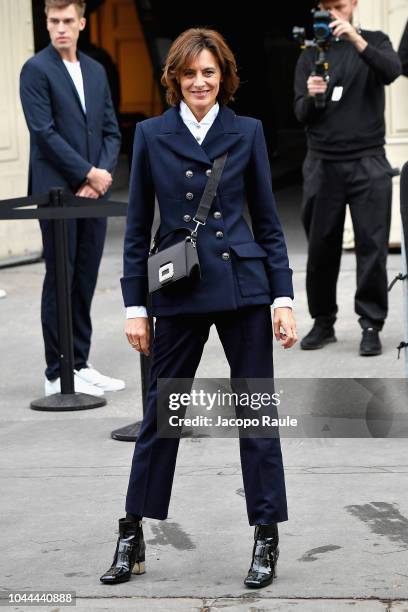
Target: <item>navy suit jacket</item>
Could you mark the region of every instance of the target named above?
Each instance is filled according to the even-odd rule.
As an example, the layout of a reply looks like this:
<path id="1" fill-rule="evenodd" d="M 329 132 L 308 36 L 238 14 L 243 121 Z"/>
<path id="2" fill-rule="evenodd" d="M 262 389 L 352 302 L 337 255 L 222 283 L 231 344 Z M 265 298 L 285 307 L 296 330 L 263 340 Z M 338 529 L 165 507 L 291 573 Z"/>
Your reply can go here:
<path id="1" fill-rule="evenodd" d="M 231 310 L 253 304 L 271 304 L 277 296 L 293 296 L 292 271 L 289 267 L 286 246 L 273 195 L 269 160 L 261 121 L 252 118 L 238 116 L 228 107 L 220 105 L 219 113 L 200 146 L 182 120 L 176 107 L 169 109 L 161 115 L 138 123 L 136 128 L 124 249 L 124 275 L 121 281 L 125 306 L 146 305 L 147 285 L 147 263 L 156 194 L 160 210 L 160 235 L 165 237 L 160 244 L 160 250 L 181 239 L 187 229 L 195 228 L 193 219 L 207 180 L 206 170 L 210 169 L 214 159 L 228 150 L 228 156 L 222 177 L 205 226 L 199 226 L 197 244 L 202 274 L 202 278 L 192 289 L 181 296 L 171 295 L 162 289 L 152 294 L 153 316 Z M 244 217 L 246 201 L 252 221 L 252 231 Z"/>
<path id="2" fill-rule="evenodd" d="M 53 187 L 62 187 L 74 193 L 84 181 L 92 166 L 105 169 L 112 173 L 115 168 L 120 148 L 121 138 L 111 99 L 110 91 L 104 67 L 86 55 L 78 51 L 84 85 L 86 113 L 84 113 L 74 84 L 59 54 L 51 44 L 24 64 L 20 77 L 20 96 L 30 135 L 30 169 L 29 192 L 33 194 L 44 193 Z"/>

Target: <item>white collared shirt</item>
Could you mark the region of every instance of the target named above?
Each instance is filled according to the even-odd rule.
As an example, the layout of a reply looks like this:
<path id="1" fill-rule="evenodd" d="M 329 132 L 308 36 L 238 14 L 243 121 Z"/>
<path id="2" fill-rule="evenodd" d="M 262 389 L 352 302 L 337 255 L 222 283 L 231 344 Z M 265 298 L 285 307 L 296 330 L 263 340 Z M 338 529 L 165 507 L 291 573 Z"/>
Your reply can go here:
<path id="1" fill-rule="evenodd" d="M 188 106 L 184 101 L 181 101 L 180 106 L 180 115 L 183 121 L 197 141 L 201 145 L 206 135 L 218 114 L 219 110 L 219 104 L 217 101 L 200 122 L 197 120 Z"/>
<path id="2" fill-rule="evenodd" d="M 180 115 L 187 128 L 188 128 L 199 144 L 201 145 L 206 135 L 218 114 L 219 110 L 219 104 L 217 101 L 200 122 L 198 121 L 188 106 L 184 101 L 181 101 L 180 106 Z M 147 309 L 143 306 L 132 306 L 126 308 L 126 318 L 147 317 Z M 273 308 L 282 307 L 292 307 L 293 303 L 292 299 L 289 297 L 279 297 L 274 300 L 272 306 Z"/>
<path id="3" fill-rule="evenodd" d="M 86 114 L 85 96 L 84 89 L 83 78 L 80 63 L 79 61 L 71 62 L 67 60 L 63 60 L 63 62 L 68 71 L 71 78 L 74 84 L 81 102 L 82 107 L 85 114 Z"/>

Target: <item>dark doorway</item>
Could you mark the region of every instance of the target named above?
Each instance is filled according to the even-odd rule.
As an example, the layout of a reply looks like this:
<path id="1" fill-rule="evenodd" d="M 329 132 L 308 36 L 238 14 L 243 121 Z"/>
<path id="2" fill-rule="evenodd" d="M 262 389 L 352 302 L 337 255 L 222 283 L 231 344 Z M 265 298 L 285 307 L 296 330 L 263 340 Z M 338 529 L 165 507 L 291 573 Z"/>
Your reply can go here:
<path id="1" fill-rule="evenodd" d="M 292 40 L 292 26 L 299 25 L 311 26 L 311 10 L 318 2 L 311 0 L 304 0 L 287 3 L 286 8 L 279 3 L 255 2 L 241 4 L 208 0 L 204 5 L 188 2 L 163 2 L 159 0 L 135 0 L 138 11 L 158 77 L 160 73 L 160 64 L 171 41 L 184 30 L 190 27 L 203 26 L 213 28 L 221 32 L 236 55 L 241 83 L 236 99 L 232 106 L 237 113 L 256 117 L 262 120 L 273 165 L 275 179 L 286 178 L 287 181 L 300 176 L 299 170 L 305 151 L 305 143 L 302 126 L 296 120 L 293 110 L 293 81 L 296 62 L 300 52 L 298 44 Z"/>

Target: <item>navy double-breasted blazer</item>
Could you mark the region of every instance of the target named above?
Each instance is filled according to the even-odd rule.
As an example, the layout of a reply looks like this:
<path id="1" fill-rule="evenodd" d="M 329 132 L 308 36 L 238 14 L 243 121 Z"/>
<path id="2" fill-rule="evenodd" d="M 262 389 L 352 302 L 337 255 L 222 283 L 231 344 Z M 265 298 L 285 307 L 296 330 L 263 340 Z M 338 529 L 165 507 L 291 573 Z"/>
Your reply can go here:
<path id="1" fill-rule="evenodd" d="M 29 193 L 43 193 L 53 187 L 62 187 L 74 193 L 84 181 L 92 166 L 105 169 L 112 173 L 116 165 L 120 148 L 121 137 L 112 103 L 106 73 L 102 65 L 81 52 L 77 52 L 83 77 L 86 113 L 84 113 L 76 88 L 59 54 L 51 44 L 24 64 L 20 77 L 20 95 L 25 116 L 30 133 L 30 170 Z"/>
<path id="2" fill-rule="evenodd" d="M 135 135 L 133 161 L 130 182 L 129 206 L 124 246 L 124 273 L 121 283 L 125 306 L 145 305 L 148 286 L 147 264 L 156 195 L 160 211 L 160 236 L 166 236 L 160 243 L 160 249 L 180 240 L 185 230 L 196 227 L 193 219 L 206 183 L 208 172 L 215 158 L 228 151 L 228 156 L 222 177 L 205 226 L 199 226 L 197 244 L 202 276 L 193 288 L 181 296 L 169 294 L 162 289 L 152 294 L 153 316 L 232 310 L 248 305 L 269 304 L 278 296 L 293 296 L 292 271 L 289 267 L 286 246 L 273 195 L 269 161 L 261 122 L 253 118 L 238 116 L 228 107 L 220 105 L 219 113 L 200 146 L 179 116 L 179 108 L 173 107 L 159 116 L 138 123 Z M 244 217 L 246 201 L 251 218 L 252 232 Z"/>

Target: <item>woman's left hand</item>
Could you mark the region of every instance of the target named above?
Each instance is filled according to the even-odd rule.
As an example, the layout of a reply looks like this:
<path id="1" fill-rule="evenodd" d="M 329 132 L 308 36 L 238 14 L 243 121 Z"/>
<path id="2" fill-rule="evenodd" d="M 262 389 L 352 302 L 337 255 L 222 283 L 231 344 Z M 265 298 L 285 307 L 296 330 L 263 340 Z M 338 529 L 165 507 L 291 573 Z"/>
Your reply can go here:
<path id="1" fill-rule="evenodd" d="M 282 341 L 282 345 L 284 349 L 291 348 L 296 342 L 298 338 L 297 336 L 296 323 L 293 315 L 292 308 L 286 307 L 279 307 L 274 309 L 274 313 L 273 324 L 275 336 L 277 341 Z"/>

